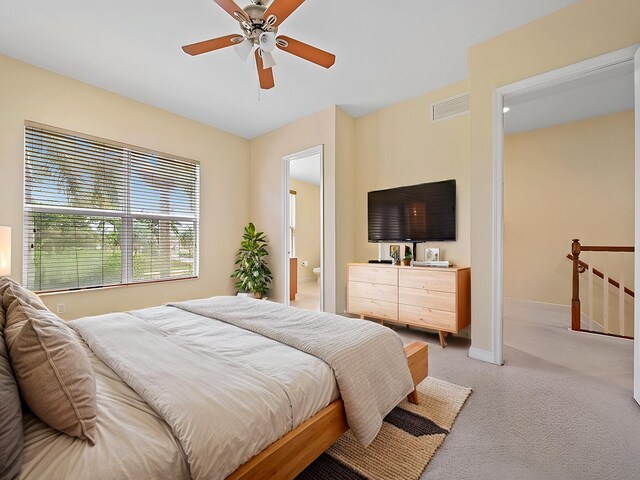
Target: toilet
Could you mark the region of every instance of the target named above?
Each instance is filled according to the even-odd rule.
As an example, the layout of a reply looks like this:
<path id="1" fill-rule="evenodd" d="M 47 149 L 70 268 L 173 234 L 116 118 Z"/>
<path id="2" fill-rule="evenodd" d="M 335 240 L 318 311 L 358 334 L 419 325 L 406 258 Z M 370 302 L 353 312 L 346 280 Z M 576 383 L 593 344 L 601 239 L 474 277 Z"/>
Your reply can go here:
<path id="1" fill-rule="evenodd" d="M 313 269 L 313 273 L 317 278 L 317 283 L 320 284 L 321 278 L 321 268 L 319 267 L 317 267 Z"/>

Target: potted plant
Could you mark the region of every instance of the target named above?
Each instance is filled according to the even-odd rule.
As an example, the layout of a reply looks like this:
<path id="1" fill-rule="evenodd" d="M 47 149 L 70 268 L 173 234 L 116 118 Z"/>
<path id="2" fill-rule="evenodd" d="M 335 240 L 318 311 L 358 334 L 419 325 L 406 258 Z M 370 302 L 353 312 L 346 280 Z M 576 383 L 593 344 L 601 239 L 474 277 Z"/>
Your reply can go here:
<path id="1" fill-rule="evenodd" d="M 270 284 L 273 278 L 272 274 L 264 258 L 268 255 L 267 247 L 268 243 L 265 233 L 257 231 L 253 223 L 249 223 L 245 228 L 240 248 L 237 253 L 235 263 L 237 267 L 232 277 L 237 279 L 235 286 L 239 294 L 251 294 L 259 299 L 264 297 L 268 293 Z"/>
<path id="2" fill-rule="evenodd" d="M 405 266 L 409 266 L 413 257 L 411 249 L 409 247 L 405 247 L 405 254 L 403 260 L 403 265 Z"/>

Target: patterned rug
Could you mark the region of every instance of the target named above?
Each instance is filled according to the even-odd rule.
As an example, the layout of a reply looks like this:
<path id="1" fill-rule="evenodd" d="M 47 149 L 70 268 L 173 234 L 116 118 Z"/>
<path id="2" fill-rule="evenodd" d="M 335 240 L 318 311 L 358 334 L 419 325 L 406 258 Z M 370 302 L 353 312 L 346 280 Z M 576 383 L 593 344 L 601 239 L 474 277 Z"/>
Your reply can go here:
<path id="1" fill-rule="evenodd" d="M 471 392 L 470 388 L 462 387 L 429 377 L 418 386 L 419 396 L 419 405 L 412 404 L 405 400 L 386 417 L 379 435 L 367 449 L 362 448 L 349 431 L 325 453 L 298 476 L 296 480 L 418 480 L 429 462 L 450 431 L 457 416 Z"/>

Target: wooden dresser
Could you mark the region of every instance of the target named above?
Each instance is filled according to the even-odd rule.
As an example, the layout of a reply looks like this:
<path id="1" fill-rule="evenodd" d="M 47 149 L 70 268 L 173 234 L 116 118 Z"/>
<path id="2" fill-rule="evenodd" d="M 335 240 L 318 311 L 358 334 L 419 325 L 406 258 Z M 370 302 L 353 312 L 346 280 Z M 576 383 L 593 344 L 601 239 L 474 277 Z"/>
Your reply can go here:
<path id="1" fill-rule="evenodd" d="M 439 332 L 441 346 L 444 347 L 444 337 L 449 333 L 457 333 L 470 324 L 470 269 L 466 267 L 438 268 L 414 267 L 374 264 L 349 264 L 347 271 L 347 309 L 348 313 L 395 323 L 435 330 Z"/>

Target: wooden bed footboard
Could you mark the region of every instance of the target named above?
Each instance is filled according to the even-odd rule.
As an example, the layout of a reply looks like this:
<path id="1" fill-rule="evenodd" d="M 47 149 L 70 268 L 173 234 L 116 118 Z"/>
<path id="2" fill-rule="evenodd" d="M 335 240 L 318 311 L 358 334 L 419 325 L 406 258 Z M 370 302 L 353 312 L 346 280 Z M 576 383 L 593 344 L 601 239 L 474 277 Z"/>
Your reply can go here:
<path id="1" fill-rule="evenodd" d="M 254 457 L 229 476 L 227 480 L 292 480 L 342 436 L 349 429 L 343 403 L 340 399 L 333 402 L 315 415 L 272 444 L 259 454 Z M 414 385 L 415 387 L 428 376 L 428 344 L 421 342 L 415 342 L 409 345 L 405 346 L 405 350 Z M 407 398 L 413 403 L 419 403 L 416 389 Z"/>

